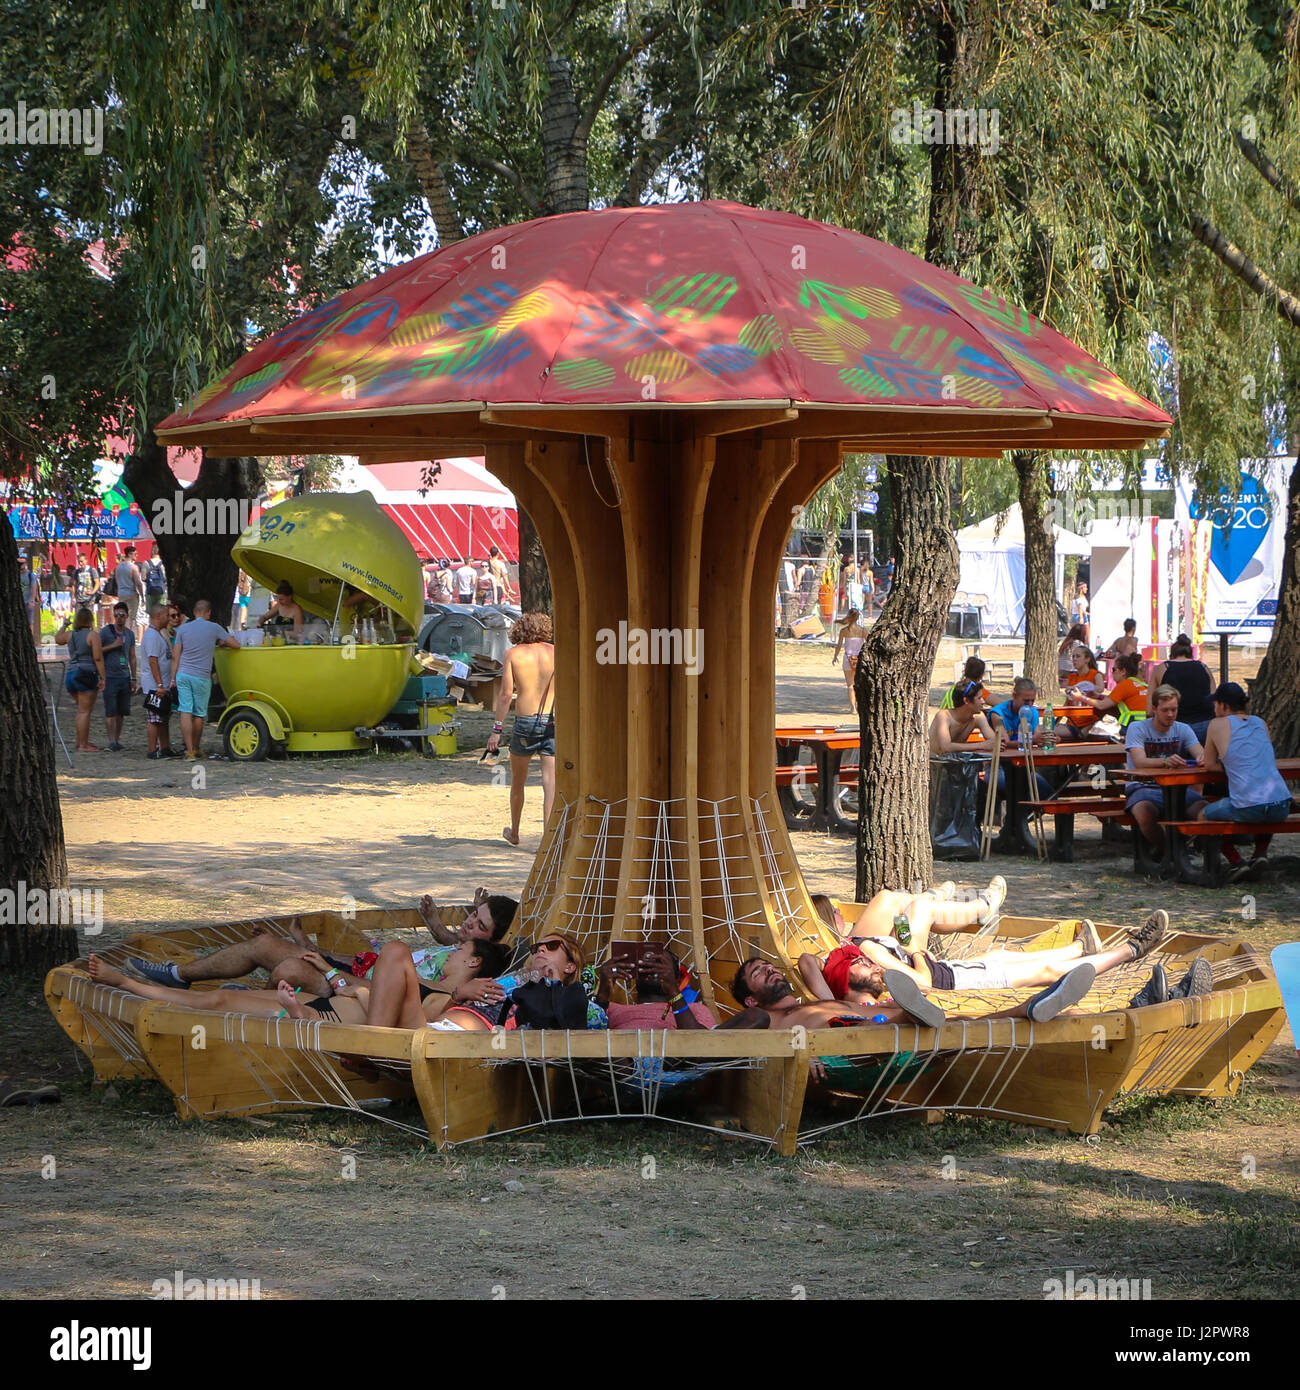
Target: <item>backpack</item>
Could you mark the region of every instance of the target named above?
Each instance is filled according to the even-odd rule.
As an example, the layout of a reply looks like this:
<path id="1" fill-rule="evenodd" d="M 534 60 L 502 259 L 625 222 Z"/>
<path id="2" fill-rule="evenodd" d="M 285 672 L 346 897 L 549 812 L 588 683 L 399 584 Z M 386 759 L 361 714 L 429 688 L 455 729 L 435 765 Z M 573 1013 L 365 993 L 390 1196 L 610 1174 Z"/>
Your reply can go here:
<path id="1" fill-rule="evenodd" d="M 110 573 L 102 585 L 102 593 L 108 596 L 114 597 L 118 596 L 118 587 L 115 573 Z"/>

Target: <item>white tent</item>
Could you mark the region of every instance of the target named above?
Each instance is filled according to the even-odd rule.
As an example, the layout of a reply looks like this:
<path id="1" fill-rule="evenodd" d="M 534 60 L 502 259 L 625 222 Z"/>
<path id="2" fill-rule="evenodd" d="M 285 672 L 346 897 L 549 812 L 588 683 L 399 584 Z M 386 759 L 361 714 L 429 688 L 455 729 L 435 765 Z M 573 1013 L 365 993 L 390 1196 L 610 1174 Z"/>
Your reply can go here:
<path id="1" fill-rule="evenodd" d="M 986 636 L 1023 636 L 1025 577 L 1023 521 L 1019 504 L 1015 504 L 1005 512 L 991 516 L 956 532 L 960 555 L 959 593 L 982 608 L 982 630 Z M 1055 594 L 1061 593 L 1065 555 L 1091 556 L 1089 541 L 1060 527 L 1053 527 L 1056 559 Z"/>

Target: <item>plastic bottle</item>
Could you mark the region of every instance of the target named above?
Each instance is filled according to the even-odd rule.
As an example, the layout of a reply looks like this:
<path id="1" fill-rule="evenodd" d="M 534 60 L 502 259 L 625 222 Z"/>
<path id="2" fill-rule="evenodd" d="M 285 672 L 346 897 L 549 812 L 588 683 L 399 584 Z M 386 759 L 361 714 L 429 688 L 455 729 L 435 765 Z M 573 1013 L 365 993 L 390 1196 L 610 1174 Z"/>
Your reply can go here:
<path id="1" fill-rule="evenodd" d="M 1022 747 L 1028 744 L 1031 740 L 1029 708 L 1027 704 L 1021 708 L 1019 715 L 1019 740 Z"/>
<path id="2" fill-rule="evenodd" d="M 899 914 L 894 919 L 894 934 L 900 945 L 905 947 L 911 945 L 912 935 L 908 918 L 904 914 Z"/>
<path id="3" fill-rule="evenodd" d="M 510 972 L 496 979 L 496 982 L 508 997 L 516 990 L 526 984 L 536 982 L 544 978 L 541 971 L 533 969 L 525 969 Z"/>

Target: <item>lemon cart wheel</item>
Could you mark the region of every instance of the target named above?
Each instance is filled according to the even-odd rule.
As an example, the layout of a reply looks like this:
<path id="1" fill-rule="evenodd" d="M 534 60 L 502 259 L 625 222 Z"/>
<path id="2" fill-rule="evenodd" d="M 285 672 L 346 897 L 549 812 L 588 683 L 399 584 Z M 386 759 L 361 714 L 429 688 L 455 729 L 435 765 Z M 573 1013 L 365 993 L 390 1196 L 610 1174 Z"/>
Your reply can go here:
<path id="1" fill-rule="evenodd" d="M 224 728 L 224 746 L 227 756 L 236 761 L 261 761 L 272 751 L 272 740 L 266 722 L 260 714 L 251 710 L 245 710 L 236 715 Z"/>

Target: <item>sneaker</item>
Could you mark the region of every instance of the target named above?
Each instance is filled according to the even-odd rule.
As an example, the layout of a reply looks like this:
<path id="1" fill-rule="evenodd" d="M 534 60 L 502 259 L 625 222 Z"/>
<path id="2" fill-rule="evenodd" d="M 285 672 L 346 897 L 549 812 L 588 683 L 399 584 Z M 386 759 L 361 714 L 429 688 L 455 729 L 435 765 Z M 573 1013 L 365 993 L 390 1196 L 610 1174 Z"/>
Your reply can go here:
<path id="1" fill-rule="evenodd" d="M 948 880 L 935 886 L 932 891 L 934 896 L 941 901 L 951 901 L 955 894 L 956 886 L 954 881 Z"/>
<path id="2" fill-rule="evenodd" d="M 1253 855 L 1250 861 L 1250 866 L 1252 870 L 1259 870 L 1269 867 L 1269 861 L 1266 854 L 1261 852 Z"/>
<path id="3" fill-rule="evenodd" d="M 884 984 L 895 1004 L 922 1026 L 933 1028 L 941 1027 L 946 1020 L 946 1015 L 940 1007 L 928 999 L 912 976 L 901 971 L 887 970 L 884 974 Z"/>
<path id="4" fill-rule="evenodd" d="M 1046 1022 L 1055 1018 L 1065 1009 L 1079 1002 L 1090 991 L 1096 975 L 1095 967 L 1089 963 L 1080 963 L 1054 984 L 1041 991 L 1026 1002 L 1026 1014 L 1029 1019 L 1036 1022 Z"/>
<path id="5" fill-rule="evenodd" d="M 185 755 L 180 751 L 169 746 L 160 750 L 160 756 L 164 758 L 177 758 Z"/>
<path id="6" fill-rule="evenodd" d="M 1168 998 L 1173 999 L 1183 999 L 1210 994 L 1213 990 L 1213 971 L 1209 961 L 1199 955 L 1194 961 L 1182 980 L 1168 991 Z"/>
<path id="7" fill-rule="evenodd" d="M 1007 884 L 1004 876 L 998 875 L 991 880 L 989 887 L 980 894 L 985 906 L 980 915 L 980 923 L 986 923 L 998 915 L 1007 893 Z"/>
<path id="8" fill-rule="evenodd" d="M 1230 861 L 1225 877 L 1226 883 L 1236 883 L 1250 876 L 1255 868 L 1255 864 L 1238 858 L 1234 863 Z"/>
<path id="9" fill-rule="evenodd" d="M 156 750 L 153 752 L 147 753 L 146 756 L 148 760 L 159 760 L 164 759 L 167 755 L 160 750 Z"/>
<path id="10" fill-rule="evenodd" d="M 129 958 L 129 964 L 136 972 L 155 984 L 176 988 L 188 989 L 190 984 L 179 977 L 173 962 L 150 962 L 135 958 Z"/>
<path id="11" fill-rule="evenodd" d="M 111 742 L 106 745 L 107 751 L 123 751 L 124 746 L 119 742 Z"/>
<path id="12" fill-rule="evenodd" d="M 1129 943 L 1135 951 L 1134 960 L 1143 958 L 1156 948 L 1164 938 L 1168 930 L 1168 914 L 1162 909 L 1157 909 L 1151 913 L 1141 929 L 1129 932 Z"/>
<path id="13" fill-rule="evenodd" d="M 1099 934 L 1093 922 L 1088 919 L 1081 919 L 1075 940 L 1081 944 L 1084 957 L 1099 954 L 1103 949 Z"/>
<path id="14" fill-rule="evenodd" d="M 1129 1002 L 1128 1007 L 1137 1008 L 1166 1002 L 1169 997 L 1169 989 L 1167 975 L 1163 965 L 1156 963 L 1153 967 L 1151 976 L 1143 987 Z"/>

